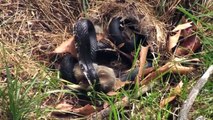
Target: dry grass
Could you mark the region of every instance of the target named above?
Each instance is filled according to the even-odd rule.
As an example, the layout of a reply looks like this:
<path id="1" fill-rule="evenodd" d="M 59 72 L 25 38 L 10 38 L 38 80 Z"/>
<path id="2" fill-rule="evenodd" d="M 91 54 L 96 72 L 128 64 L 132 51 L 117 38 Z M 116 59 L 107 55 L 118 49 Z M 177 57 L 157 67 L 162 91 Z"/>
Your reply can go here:
<path id="1" fill-rule="evenodd" d="M 41 0 L 35 1 L 24 1 L 18 0 L 16 1 L 10 1 L 4 2 L 0 5 L 1 13 L 1 27 L 0 31 L 1 35 L 0 40 L 1 38 L 1 45 L 5 50 L 5 56 L 3 56 L 3 50 L 1 50 L 0 57 L 5 59 L 9 64 L 14 65 L 18 65 L 23 69 L 23 73 L 31 75 L 35 73 L 35 71 L 39 71 L 39 64 L 43 60 L 47 60 L 47 58 L 44 58 L 46 54 L 54 49 L 56 45 L 57 45 L 64 41 L 70 37 L 73 24 L 75 21 L 81 10 L 77 1 L 69 2 L 69 0 L 63 2 L 61 1 Z M 0 67 L 4 67 L 2 63 Z"/>
<path id="2" fill-rule="evenodd" d="M 122 4 L 114 2 L 111 1 L 113 0 L 105 0 L 104 2 L 96 1 L 94 1 L 90 8 L 89 8 L 85 14 L 85 16 L 91 19 L 94 23 L 99 24 L 102 26 L 105 31 L 106 31 L 108 23 L 109 22 L 111 18 L 120 16 L 124 19 L 131 19 L 137 21 L 138 24 L 137 29 L 139 29 L 141 34 L 145 35 L 147 36 L 147 40 L 154 49 L 155 52 L 163 52 L 165 48 L 166 38 L 166 33 L 165 24 L 157 19 L 155 16 L 154 11 L 151 6 L 149 6 L 148 2 L 136 0 L 138 1 L 129 0 Z"/>

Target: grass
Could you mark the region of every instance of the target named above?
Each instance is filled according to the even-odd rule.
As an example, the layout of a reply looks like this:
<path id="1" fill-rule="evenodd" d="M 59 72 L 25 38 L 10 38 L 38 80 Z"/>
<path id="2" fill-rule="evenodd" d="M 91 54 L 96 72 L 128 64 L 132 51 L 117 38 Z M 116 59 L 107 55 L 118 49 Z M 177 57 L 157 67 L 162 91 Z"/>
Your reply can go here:
<path id="1" fill-rule="evenodd" d="M 60 15 L 66 16 L 66 19 L 61 21 L 51 12 L 46 9 L 50 6 L 51 10 L 55 9 L 54 5 L 49 3 L 46 7 L 41 1 L 37 3 L 32 2 L 32 4 L 38 4 L 39 8 L 31 7 L 27 2 L 25 7 L 16 5 L 15 3 L 9 7 L 5 4 L 10 2 L 3 0 L 4 4 L 0 5 L 1 12 L 0 13 L 0 25 L 1 29 L 0 44 L 0 107 L 0 120 L 13 119 L 13 120 L 28 119 L 55 119 L 50 116 L 50 112 L 54 110 L 55 105 L 66 99 L 66 96 L 75 96 L 75 93 L 69 91 L 64 89 L 64 83 L 61 82 L 59 76 L 58 71 L 51 71 L 46 66 L 46 59 L 40 59 L 40 54 L 45 54 L 54 49 L 54 47 L 69 37 L 67 30 L 70 27 L 64 28 L 63 25 L 66 20 L 73 22 L 75 21 L 74 15 L 66 11 L 65 7 L 69 7 L 66 2 L 59 2 L 54 4 L 59 5 L 64 14 L 58 13 Z M 202 59 L 202 63 L 197 72 L 200 74 L 192 73 L 193 74 L 183 76 L 178 74 L 174 76 L 170 73 L 165 73 L 165 76 L 158 76 L 161 82 L 149 92 L 139 96 L 137 92 L 140 88 L 136 86 L 134 89 L 127 91 L 123 89 L 116 97 L 109 97 L 104 94 L 93 95 L 93 93 L 89 94 L 94 103 L 98 96 L 100 102 L 106 101 L 111 107 L 110 119 L 120 120 L 121 119 L 147 119 L 145 120 L 155 119 L 159 120 L 170 119 L 178 114 L 176 108 L 178 109 L 186 98 L 190 90 L 196 82 L 197 79 L 204 73 L 208 66 L 212 65 L 213 51 L 212 21 L 211 20 L 213 16 L 212 9 L 212 3 L 194 1 L 193 8 L 185 8 L 179 4 L 176 8 L 186 16 L 191 21 L 202 26 L 198 26 L 198 34 L 203 45 L 201 52 L 194 55 L 193 57 L 197 57 Z M 213 103 L 212 89 L 212 76 L 202 90 L 196 100 L 190 113 L 190 117 L 194 119 L 201 115 L 209 119 L 213 118 L 213 107 L 211 107 Z M 175 101 L 163 108 L 160 108 L 159 103 L 161 99 L 168 95 L 169 89 L 169 81 L 172 77 L 175 80 L 181 80 L 184 82 L 184 86 L 180 96 Z M 114 101 L 120 101 L 124 96 L 128 96 L 130 103 L 127 107 L 116 108 Z M 168 6 L 164 1 L 160 1 L 159 7 L 161 11 L 167 11 Z M 84 0 L 84 4 L 83 11 L 86 12 L 88 1 Z M 38 13 L 41 15 L 40 20 L 35 19 L 35 17 Z M 43 29 L 48 29 L 48 25 L 52 32 L 48 32 Z M 47 26 L 43 25 L 42 21 L 47 21 Z M 163 16 L 163 12 L 157 15 L 157 17 Z M 135 57 L 136 59 L 139 52 L 138 49 Z M 29 27 L 34 27 L 33 29 L 29 29 Z M 72 19 L 68 17 L 67 16 L 72 16 Z M 35 22 L 36 20 L 41 22 Z M 156 62 L 160 63 L 160 60 Z M 40 13 L 38 12 L 40 8 Z"/>
<path id="2" fill-rule="evenodd" d="M 1 107 L 5 109 L 7 112 L 7 116 L 11 119 L 17 120 L 25 118 L 26 116 L 32 112 L 37 113 L 38 109 L 40 112 L 40 107 L 38 107 L 36 108 L 37 105 L 41 104 L 42 100 L 42 96 L 43 94 L 37 87 L 37 91 L 34 93 L 30 93 L 30 91 L 35 84 L 36 80 L 36 74 L 31 80 L 27 80 L 27 82 L 22 82 L 15 77 L 17 76 L 12 77 L 8 66 L 6 66 L 6 68 L 7 84 L 6 88 L 2 89 L 4 91 L 1 91 L 1 96 L 3 96 L 2 102 L 5 103 Z M 29 96 L 28 94 L 35 94 Z M 34 109 L 31 108 L 33 107 Z M 8 105 L 10 106 L 7 106 Z"/>
<path id="3" fill-rule="evenodd" d="M 56 88 L 51 86 L 53 86 L 53 79 L 52 81 L 48 80 L 48 75 L 42 76 L 42 74 L 45 74 L 45 69 L 44 65 L 43 68 L 41 65 L 42 71 L 37 72 L 30 78 L 21 78 L 19 74 L 24 70 L 18 66 L 14 67 L 16 68 L 10 68 L 8 61 L 4 59 L 6 55 L 7 57 L 6 53 L 4 57 L 3 55 L 3 61 L 2 63 L 6 66 L 3 68 L 1 68 L 1 71 L 5 71 L 5 76 L 6 84 L 5 86 L 1 85 L 0 93 L 1 97 L 1 107 L 3 116 L 0 116 L 2 120 L 6 119 L 10 119 L 17 120 L 29 118 L 34 119 L 38 117 L 44 117 L 47 113 L 48 112 L 44 110 L 46 109 L 42 109 L 41 106 L 45 99 L 50 95 L 46 93 L 47 89 L 49 91 L 51 88 L 56 89 Z M 1 50 L 5 53 L 6 51 L 5 49 Z"/>
<path id="4" fill-rule="evenodd" d="M 201 41 L 203 45 L 202 52 L 195 55 L 195 57 L 202 58 L 203 60 L 203 64 L 199 67 L 202 69 L 206 69 L 211 65 L 213 64 L 212 60 L 213 56 L 212 52 L 213 50 L 213 37 L 211 33 L 213 32 L 213 27 L 212 22 L 209 21 L 209 19 L 213 17 L 212 10 L 209 9 L 204 6 L 205 3 L 201 4 L 202 3 L 195 2 L 194 5 L 196 5 L 201 6 L 201 7 L 200 11 L 193 11 L 189 9 L 186 9 L 182 7 L 177 7 L 177 9 L 183 13 L 184 13 L 184 15 L 196 24 L 201 24 L 202 26 L 203 27 L 198 27 L 198 35 L 201 39 Z M 208 119 L 211 119 L 212 117 L 212 113 L 213 109 L 212 109 L 211 105 L 213 101 L 212 90 L 212 81 L 210 77 L 209 80 L 200 93 L 195 102 L 192 109 L 193 109 L 192 113 L 190 113 L 190 116 L 194 119 L 202 115 Z M 189 78 L 185 78 L 187 79 L 185 89 L 186 91 L 182 93 L 182 97 L 185 99 L 187 97 L 189 88 L 188 88 L 191 83 L 192 85 L 197 81 L 191 81 L 194 79 Z M 209 3 L 211 7 L 208 8 L 212 8 L 212 3 Z M 203 70 L 202 74 L 204 72 Z M 191 85 L 190 89 L 192 87 Z M 205 90 L 205 94 L 204 92 Z"/>

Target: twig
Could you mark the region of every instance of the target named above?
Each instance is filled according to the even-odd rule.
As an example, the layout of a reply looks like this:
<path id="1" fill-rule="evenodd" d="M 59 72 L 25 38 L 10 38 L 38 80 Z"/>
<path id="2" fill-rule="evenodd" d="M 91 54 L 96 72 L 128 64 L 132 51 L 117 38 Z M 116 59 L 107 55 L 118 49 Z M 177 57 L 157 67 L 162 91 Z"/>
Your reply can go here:
<path id="1" fill-rule="evenodd" d="M 111 107 L 108 107 L 104 109 L 97 113 L 91 114 L 90 117 L 89 115 L 87 119 L 90 120 L 98 120 L 105 119 L 109 116 L 111 109 Z M 116 108 L 119 109 L 119 108 L 127 106 L 129 103 L 129 101 L 127 97 L 124 97 L 122 100 L 115 103 Z"/>
<path id="2" fill-rule="evenodd" d="M 192 89 L 188 97 L 184 103 L 179 114 L 178 120 L 186 120 L 188 119 L 187 116 L 191 107 L 192 107 L 193 102 L 194 104 L 195 99 L 197 96 L 199 92 L 205 84 L 207 81 L 209 77 L 213 72 L 213 65 L 211 65 L 208 69 L 198 81 L 194 87 Z"/>
<path id="3" fill-rule="evenodd" d="M 149 82 L 158 76 L 162 74 L 167 71 L 169 71 L 171 67 L 172 67 L 170 63 L 168 63 L 159 68 L 155 71 L 152 72 L 145 77 L 140 83 L 141 85 L 145 85 L 149 83 Z"/>

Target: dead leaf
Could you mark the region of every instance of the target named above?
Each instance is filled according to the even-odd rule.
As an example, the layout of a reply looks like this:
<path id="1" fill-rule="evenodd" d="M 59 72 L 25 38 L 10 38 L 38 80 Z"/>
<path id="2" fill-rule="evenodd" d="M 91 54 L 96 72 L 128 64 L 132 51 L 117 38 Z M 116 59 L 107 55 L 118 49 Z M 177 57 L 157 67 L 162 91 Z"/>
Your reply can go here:
<path id="1" fill-rule="evenodd" d="M 186 22 L 188 23 L 181 24 L 174 28 L 171 32 L 175 32 L 186 29 L 192 27 L 192 22 Z"/>
<path id="2" fill-rule="evenodd" d="M 87 90 L 89 88 L 82 86 L 84 85 L 72 84 L 68 84 L 70 85 L 65 85 L 65 87 L 71 90 L 75 90 L 79 91 L 83 90 Z"/>
<path id="3" fill-rule="evenodd" d="M 106 94 L 109 96 L 114 96 L 119 94 L 119 92 L 117 92 L 111 91 Z"/>
<path id="4" fill-rule="evenodd" d="M 69 114 L 74 114 L 79 116 L 84 115 L 89 115 L 94 112 L 97 111 L 99 111 L 103 108 L 99 107 L 96 107 L 96 109 L 92 106 L 88 104 L 82 107 L 78 108 L 74 108 L 74 106 L 69 104 L 65 102 L 63 102 L 59 104 L 55 107 L 58 110 L 53 112 L 52 111 L 52 115 L 56 116 L 60 118 L 70 117 L 69 116 L 71 115 Z"/>
<path id="5" fill-rule="evenodd" d="M 73 57 L 77 57 L 77 54 L 75 46 L 74 36 L 72 37 L 66 41 L 64 42 L 53 51 L 53 53 L 70 53 Z"/>
<path id="6" fill-rule="evenodd" d="M 173 73 L 184 74 L 186 74 L 191 72 L 196 69 L 192 67 L 187 67 L 183 66 L 178 63 L 173 62 L 169 62 L 167 63 L 161 67 L 157 69 L 158 70 L 152 72 L 145 77 L 140 83 L 141 85 L 145 85 L 147 84 L 152 80 L 165 72 L 169 71 Z"/>
<path id="7" fill-rule="evenodd" d="M 56 117 L 59 118 L 66 118 L 73 114 L 76 114 L 72 112 L 72 111 L 74 107 L 74 106 L 65 102 L 63 102 L 58 104 L 57 104 L 55 108 L 56 110 L 51 113 L 51 115 Z"/>
<path id="8" fill-rule="evenodd" d="M 172 89 L 170 93 L 172 95 L 180 95 L 183 85 L 183 83 L 184 82 L 180 81 L 175 88 Z"/>
<path id="9" fill-rule="evenodd" d="M 59 103 L 58 106 L 57 104 L 55 108 L 58 110 L 63 111 L 72 111 L 73 107 L 74 106 L 65 102 L 61 102 L 63 103 Z"/>
<path id="10" fill-rule="evenodd" d="M 146 68 L 143 73 L 144 73 L 144 77 L 145 76 L 150 73 L 154 71 L 154 67 L 148 67 L 150 68 Z"/>
<path id="11" fill-rule="evenodd" d="M 149 47 L 150 46 L 144 46 L 146 47 L 142 46 L 140 52 L 140 58 L 139 69 L 137 77 L 135 83 L 139 83 L 139 82 L 144 74 L 144 68 L 146 61 L 148 51 Z"/>
<path id="12" fill-rule="evenodd" d="M 104 109 L 110 106 L 110 104 L 106 102 L 105 101 L 103 105 L 103 109 Z"/>
<path id="13" fill-rule="evenodd" d="M 178 57 L 174 57 L 176 58 L 173 58 L 175 62 L 183 63 L 192 62 L 201 62 L 201 60 L 197 58 L 188 59 L 181 57 L 183 58 Z"/>
<path id="14" fill-rule="evenodd" d="M 181 90 L 183 86 L 183 82 L 181 80 L 176 87 L 171 90 L 169 94 L 170 94 L 170 96 L 166 98 L 164 98 L 164 99 L 160 101 L 160 107 L 162 108 L 167 104 L 175 99 L 177 95 L 179 95 L 181 92 Z"/>
<path id="15" fill-rule="evenodd" d="M 175 96 L 170 96 L 160 101 L 160 108 L 162 108 L 167 104 L 172 101 L 177 97 Z"/>
<path id="16" fill-rule="evenodd" d="M 201 44 L 199 39 L 197 35 L 193 35 L 189 37 L 180 44 L 175 51 L 175 55 L 179 56 L 183 56 L 188 54 L 190 53 L 194 53 L 197 49 L 201 47 Z"/>
<path id="17" fill-rule="evenodd" d="M 181 16 L 183 17 L 181 18 L 180 23 L 187 23 L 189 21 L 185 16 Z"/>
<path id="18" fill-rule="evenodd" d="M 122 81 L 118 79 L 115 81 L 114 90 L 116 91 L 125 86 L 126 85 L 131 83 L 131 81 Z"/>
<path id="19" fill-rule="evenodd" d="M 193 67 L 187 67 L 179 65 L 176 65 L 171 67 L 171 71 L 172 73 L 185 74 L 190 73 L 196 69 Z"/>
<path id="20" fill-rule="evenodd" d="M 193 34 L 193 28 L 191 27 L 189 28 L 187 28 L 181 31 L 181 35 L 185 38 Z"/>
<path id="21" fill-rule="evenodd" d="M 73 112 L 78 113 L 76 114 L 89 115 L 94 112 L 101 110 L 101 108 L 98 108 L 96 109 L 92 106 L 88 104 L 83 107 L 74 109 L 73 108 Z"/>
<path id="22" fill-rule="evenodd" d="M 199 23 L 196 24 L 196 26 L 193 22 L 192 24 L 192 27 L 187 28 L 181 31 L 181 36 L 183 36 L 185 38 L 192 35 L 192 34 L 196 32 L 194 31 L 197 31 L 198 27 L 200 27 Z M 201 27 L 200 29 L 202 29 Z"/>
<path id="23" fill-rule="evenodd" d="M 140 83 L 141 85 L 145 85 L 149 83 L 150 81 L 158 76 L 163 73 L 167 71 L 171 68 L 171 63 L 170 62 L 166 64 L 159 68 L 155 71 L 152 72 L 145 77 Z"/>
<path id="24" fill-rule="evenodd" d="M 180 29 L 179 31 L 177 31 L 175 35 L 171 36 L 169 36 L 168 41 L 167 48 L 170 53 L 173 47 L 174 48 L 177 44 L 181 33 Z"/>

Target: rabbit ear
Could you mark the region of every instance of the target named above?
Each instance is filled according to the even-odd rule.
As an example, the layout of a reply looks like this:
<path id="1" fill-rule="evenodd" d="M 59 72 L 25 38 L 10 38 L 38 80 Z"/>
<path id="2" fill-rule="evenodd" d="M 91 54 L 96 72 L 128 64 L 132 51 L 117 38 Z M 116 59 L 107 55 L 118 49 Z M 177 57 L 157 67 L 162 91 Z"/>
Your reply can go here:
<path id="1" fill-rule="evenodd" d="M 59 54 L 62 53 L 69 53 L 73 56 L 71 57 L 77 58 L 77 54 L 75 46 L 74 36 L 71 37 L 71 38 L 64 42 L 53 51 L 53 53 Z"/>

